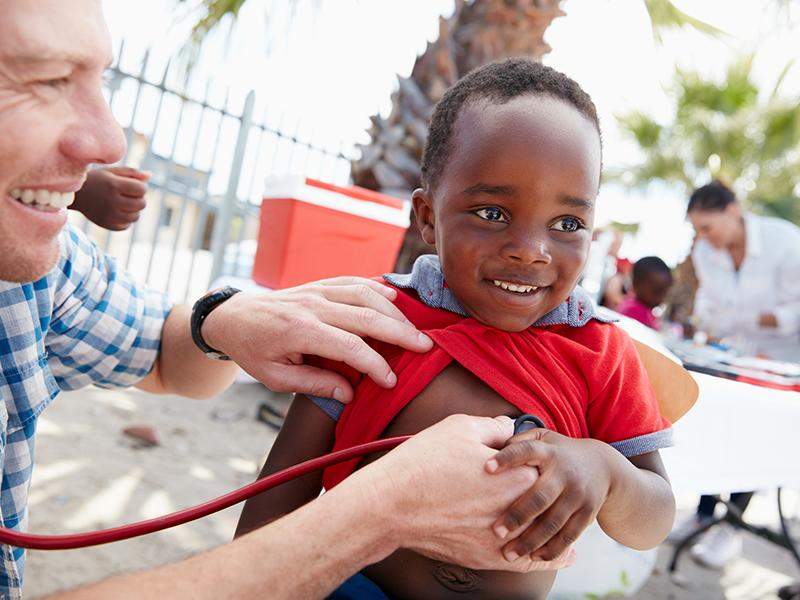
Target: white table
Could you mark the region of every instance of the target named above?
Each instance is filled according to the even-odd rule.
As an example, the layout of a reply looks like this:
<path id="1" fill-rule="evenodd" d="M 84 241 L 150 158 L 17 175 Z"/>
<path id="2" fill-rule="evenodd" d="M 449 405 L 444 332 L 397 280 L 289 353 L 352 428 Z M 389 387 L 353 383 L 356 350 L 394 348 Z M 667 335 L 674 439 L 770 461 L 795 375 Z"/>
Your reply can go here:
<path id="1" fill-rule="evenodd" d="M 697 373 L 693 373 L 700 387 L 700 396 L 697 403 L 675 426 L 675 446 L 661 452 L 676 493 L 705 493 L 712 494 L 783 487 L 800 488 L 800 393 L 776 390 Z"/>

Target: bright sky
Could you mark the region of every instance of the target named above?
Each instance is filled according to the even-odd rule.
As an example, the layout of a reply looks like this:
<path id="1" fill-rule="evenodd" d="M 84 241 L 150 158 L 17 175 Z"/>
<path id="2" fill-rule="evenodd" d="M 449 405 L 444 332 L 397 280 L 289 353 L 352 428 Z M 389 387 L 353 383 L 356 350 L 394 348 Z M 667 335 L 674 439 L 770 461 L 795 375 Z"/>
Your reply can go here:
<path id="1" fill-rule="evenodd" d="M 296 0 L 293 11 L 286 0 L 248 0 L 231 34 L 223 30 L 209 40 L 189 89 L 201 96 L 207 77 L 213 77 L 212 96 L 219 99 L 227 85 L 236 111 L 251 88 L 256 92 L 256 114 L 305 140 L 353 155 L 355 142 L 365 142 L 370 114 L 388 112 L 397 74 L 408 75 L 416 56 L 437 33 L 439 15 L 452 13 L 453 0 Z M 777 0 L 728 1 L 722 0 L 674 0 L 683 10 L 731 34 L 718 40 L 691 31 L 668 34 L 663 45 L 655 45 L 642 0 L 567 0 L 562 4 L 567 16 L 555 20 L 546 37 L 553 49 L 544 62 L 572 76 L 591 94 L 600 112 L 605 140 L 605 163 L 616 167 L 637 160 L 634 146 L 620 138 L 613 116 L 634 108 L 669 116 L 664 86 L 671 80 L 675 64 L 717 77 L 739 53 L 756 51 L 755 72 L 758 83 L 768 92 L 788 61 L 800 57 L 795 14 Z M 611 220 L 641 223 L 640 234 L 623 247 L 622 254 L 634 258 L 655 253 L 674 264 L 687 250 L 691 234 L 683 219 L 685 200 L 669 189 L 654 185 L 645 193 L 633 193 L 608 185 L 601 192 L 598 207 L 598 225 Z M 159 78 L 166 61 L 186 37 L 190 20 L 180 19 L 186 9 L 174 0 L 103 0 L 114 42 L 127 41 L 123 67 L 137 71 L 144 49 L 151 48 L 151 77 Z M 784 94 L 800 94 L 800 66 L 793 67 L 784 85 Z M 173 136 L 166 124 L 156 139 L 156 150 L 167 153 Z M 179 142 L 178 157 L 189 161 L 192 143 Z"/>

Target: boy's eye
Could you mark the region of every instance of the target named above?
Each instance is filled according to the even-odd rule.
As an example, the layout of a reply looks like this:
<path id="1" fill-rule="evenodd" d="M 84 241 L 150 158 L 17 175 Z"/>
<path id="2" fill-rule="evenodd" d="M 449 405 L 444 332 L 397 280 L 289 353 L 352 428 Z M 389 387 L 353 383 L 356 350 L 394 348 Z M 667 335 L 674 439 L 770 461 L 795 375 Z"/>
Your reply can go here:
<path id="1" fill-rule="evenodd" d="M 580 220 L 574 217 L 563 217 L 554 223 L 553 228 L 559 231 L 570 232 L 574 232 L 584 228 Z"/>
<path id="2" fill-rule="evenodd" d="M 483 208 L 474 211 L 476 215 L 488 221 L 499 222 L 507 222 L 506 217 L 500 209 L 496 207 L 489 207 Z"/>

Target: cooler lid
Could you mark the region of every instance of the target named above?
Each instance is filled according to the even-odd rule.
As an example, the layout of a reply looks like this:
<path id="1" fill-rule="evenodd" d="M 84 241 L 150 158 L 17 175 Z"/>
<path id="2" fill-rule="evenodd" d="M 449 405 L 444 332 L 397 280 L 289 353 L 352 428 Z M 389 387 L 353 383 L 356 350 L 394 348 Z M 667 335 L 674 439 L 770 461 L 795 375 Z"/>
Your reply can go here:
<path id="1" fill-rule="evenodd" d="M 275 199 L 292 199 L 386 223 L 405 228 L 410 225 L 410 201 L 397 198 L 356 186 L 340 186 L 301 176 L 291 176 L 275 179 L 268 179 L 265 185 L 264 201 Z"/>

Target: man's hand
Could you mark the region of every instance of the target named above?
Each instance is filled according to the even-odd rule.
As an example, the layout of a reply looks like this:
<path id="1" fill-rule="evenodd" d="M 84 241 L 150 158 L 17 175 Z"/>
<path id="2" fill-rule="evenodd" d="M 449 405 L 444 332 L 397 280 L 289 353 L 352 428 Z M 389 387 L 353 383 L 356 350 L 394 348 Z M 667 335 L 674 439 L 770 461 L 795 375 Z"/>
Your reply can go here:
<path id="1" fill-rule="evenodd" d="M 776 315 L 773 313 L 762 313 L 759 318 L 759 325 L 761 328 L 774 329 L 778 327 L 779 325 Z"/>
<path id="2" fill-rule="evenodd" d="M 372 280 L 353 277 L 341 277 L 274 292 L 258 294 L 239 293 L 210 313 L 202 327 L 203 337 L 210 346 L 225 353 L 247 372 L 274 391 L 289 391 L 332 398 L 349 403 L 353 393 L 351 386 L 342 375 L 302 364 L 304 354 L 340 361 L 369 376 L 379 385 L 390 389 L 396 382 L 396 377 L 386 361 L 360 338 L 373 338 L 417 352 L 425 352 L 431 349 L 432 341 L 417 330 L 391 302 L 396 297 L 397 291 Z"/>
<path id="3" fill-rule="evenodd" d="M 80 212 L 88 219 L 99 226 L 109 230 L 118 231 L 126 229 L 139 218 L 139 214 L 146 206 L 145 195 L 150 174 L 128 167 L 109 167 L 90 170 L 84 184 L 76 194 L 71 208 Z"/>
<path id="4" fill-rule="evenodd" d="M 454 415 L 418 434 L 377 461 L 354 473 L 343 485 L 357 485 L 367 493 L 372 490 L 375 496 L 373 504 L 385 512 L 384 521 L 387 527 L 393 527 L 392 537 L 400 547 L 408 548 L 432 558 L 474 569 L 496 569 L 521 572 L 558 569 L 574 562 L 572 553 L 564 553 L 557 561 L 547 562 L 533 559 L 529 553 L 513 563 L 506 562 L 500 550 L 505 542 L 493 535 L 491 526 L 502 513 L 537 481 L 537 470 L 524 465 L 515 468 L 505 466 L 502 473 L 491 475 L 484 468 L 485 462 L 494 456 L 513 432 L 513 421 L 507 417 L 488 418 Z"/>
<path id="5" fill-rule="evenodd" d="M 608 451 L 617 452 L 600 441 L 588 439 L 573 439 L 545 429 L 536 429 L 511 437 L 505 448 L 486 463 L 488 472 L 499 473 L 523 465 L 538 468 L 540 476 L 494 525 L 494 531 L 501 539 L 511 539 L 502 550 L 508 561 L 515 561 L 521 556 L 529 555 L 536 559 L 551 560 L 567 551 L 584 530 L 596 517 L 608 496 L 612 485 L 613 471 L 608 458 Z"/>

